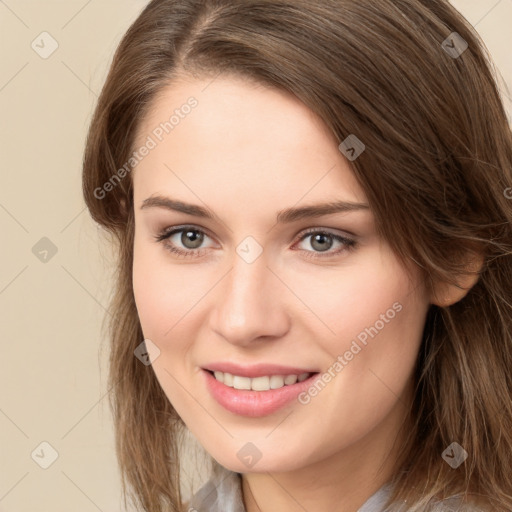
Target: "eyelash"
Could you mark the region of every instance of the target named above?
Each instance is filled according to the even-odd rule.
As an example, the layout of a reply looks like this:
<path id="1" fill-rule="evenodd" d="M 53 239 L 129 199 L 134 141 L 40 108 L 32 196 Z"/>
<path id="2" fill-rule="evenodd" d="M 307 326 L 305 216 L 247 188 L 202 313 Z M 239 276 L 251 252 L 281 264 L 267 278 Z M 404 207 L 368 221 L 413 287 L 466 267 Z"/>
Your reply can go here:
<path id="1" fill-rule="evenodd" d="M 167 228 L 154 237 L 157 242 L 164 243 L 165 248 L 180 258 L 195 257 L 200 257 L 202 254 L 202 249 L 190 249 L 184 250 L 179 248 L 174 245 L 170 244 L 169 239 L 172 235 L 186 231 L 191 231 L 208 236 L 206 232 L 193 226 L 182 226 L 175 228 Z M 328 235 L 337 241 L 343 243 L 344 247 L 334 251 L 328 250 L 324 253 L 316 251 L 310 251 L 298 249 L 306 253 L 305 257 L 311 259 L 320 259 L 335 256 L 345 251 L 351 251 L 356 247 L 357 243 L 355 240 L 336 234 L 326 230 L 316 229 L 311 229 L 299 235 L 299 242 L 311 235 L 320 234 Z"/>

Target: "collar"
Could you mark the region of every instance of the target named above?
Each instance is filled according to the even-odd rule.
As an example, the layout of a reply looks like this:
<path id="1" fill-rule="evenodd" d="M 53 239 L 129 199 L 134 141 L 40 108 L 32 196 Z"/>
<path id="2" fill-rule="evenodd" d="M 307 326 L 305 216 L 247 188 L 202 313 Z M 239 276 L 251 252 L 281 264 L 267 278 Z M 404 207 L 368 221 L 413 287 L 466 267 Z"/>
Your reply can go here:
<path id="1" fill-rule="evenodd" d="M 188 512 L 246 512 L 243 500 L 242 485 L 242 477 L 241 473 L 230 471 L 218 464 L 214 464 L 213 471 L 211 477 L 190 500 Z M 387 484 L 382 487 L 364 503 L 358 512 L 383 512 L 383 506 L 391 491 L 391 485 Z"/>

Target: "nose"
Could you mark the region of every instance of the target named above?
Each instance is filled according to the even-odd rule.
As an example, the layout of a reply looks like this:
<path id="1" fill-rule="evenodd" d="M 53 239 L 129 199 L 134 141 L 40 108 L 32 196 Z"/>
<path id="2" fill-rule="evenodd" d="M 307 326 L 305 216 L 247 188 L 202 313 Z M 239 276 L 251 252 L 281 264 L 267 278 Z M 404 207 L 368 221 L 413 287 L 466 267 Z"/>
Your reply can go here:
<path id="1" fill-rule="evenodd" d="M 241 346 L 247 346 L 252 345 L 256 342 L 282 337 L 287 331 L 290 325 L 286 302 L 286 288 L 272 270 L 267 267 L 267 262 L 263 254 L 252 263 L 248 263 L 235 253 L 231 269 L 218 285 L 210 322 L 211 329 L 230 343 Z"/>

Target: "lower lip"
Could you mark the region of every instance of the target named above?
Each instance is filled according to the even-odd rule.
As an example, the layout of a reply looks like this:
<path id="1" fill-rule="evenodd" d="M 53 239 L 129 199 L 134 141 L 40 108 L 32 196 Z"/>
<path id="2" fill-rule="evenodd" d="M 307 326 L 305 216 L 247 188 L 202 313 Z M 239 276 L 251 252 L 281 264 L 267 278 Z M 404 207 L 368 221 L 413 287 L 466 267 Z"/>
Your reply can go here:
<path id="1" fill-rule="evenodd" d="M 206 384 L 214 399 L 222 406 L 229 411 L 239 415 L 251 417 L 260 417 L 269 415 L 282 408 L 293 401 L 302 392 L 308 389 L 319 375 L 319 373 L 314 373 L 306 380 L 290 385 L 286 385 L 278 389 L 273 389 L 265 391 L 239 390 L 228 386 L 216 380 L 214 376 L 206 370 L 202 370 L 206 380 Z"/>

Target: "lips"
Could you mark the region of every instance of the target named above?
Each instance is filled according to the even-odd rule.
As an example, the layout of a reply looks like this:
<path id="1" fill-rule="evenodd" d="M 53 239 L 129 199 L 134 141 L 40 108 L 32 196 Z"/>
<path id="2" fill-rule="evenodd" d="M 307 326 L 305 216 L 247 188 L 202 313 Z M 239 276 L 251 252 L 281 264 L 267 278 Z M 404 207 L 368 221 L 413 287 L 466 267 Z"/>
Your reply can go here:
<path id="1" fill-rule="evenodd" d="M 205 385 L 212 397 L 225 409 L 237 415 L 256 418 L 269 415 L 294 402 L 296 407 L 300 405 L 296 397 L 313 385 L 320 376 L 319 372 L 310 368 L 263 364 L 248 366 L 237 365 L 233 363 L 226 362 L 210 364 L 202 369 Z M 254 380 L 258 381 L 259 390 L 253 389 L 237 389 L 229 384 L 237 384 L 233 381 L 227 385 L 216 378 L 215 374 L 222 378 L 220 373 L 231 374 L 230 378 L 239 382 L 250 381 L 254 384 Z M 274 389 L 268 389 L 268 384 L 259 382 L 265 380 L 276 381 L 278 376 L 293 376 L 302 375 L 302 380 L 291 379 L 290 384 Z"/>

